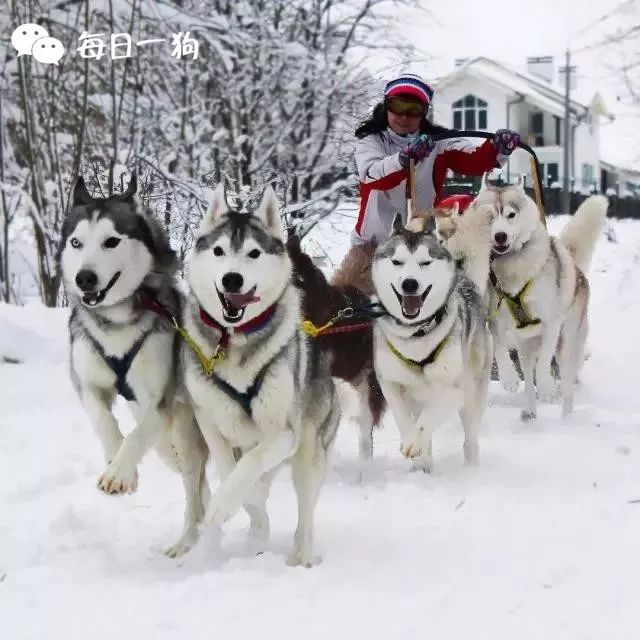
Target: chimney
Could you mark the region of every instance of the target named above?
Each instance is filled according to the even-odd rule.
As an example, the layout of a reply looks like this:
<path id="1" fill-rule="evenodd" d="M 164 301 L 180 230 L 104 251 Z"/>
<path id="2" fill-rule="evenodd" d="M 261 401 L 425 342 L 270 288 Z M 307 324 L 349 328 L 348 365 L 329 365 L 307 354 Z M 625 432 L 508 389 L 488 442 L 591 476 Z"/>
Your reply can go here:
<path id="1" fill-rule="evenodd" d="M 544 56 L 542 57 L 527 57 L 527 69 L 528 73 L 546 81 L 550 83 L 554 80 L 554 61 L 553 56 Z"/>

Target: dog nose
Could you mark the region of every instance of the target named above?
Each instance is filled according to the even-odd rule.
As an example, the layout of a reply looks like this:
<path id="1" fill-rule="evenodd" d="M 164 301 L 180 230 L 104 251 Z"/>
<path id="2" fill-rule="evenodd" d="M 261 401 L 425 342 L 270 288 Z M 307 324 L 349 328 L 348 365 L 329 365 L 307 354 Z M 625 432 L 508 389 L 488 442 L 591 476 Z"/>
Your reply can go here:
<path id="1" fill-rule="evenodd" d="M 83 269 L 77 273 L 76 278 L 76 283 L 79 288 L 84 292 L 88 291 L 92 291 L 97 285 L 98 281 L 96 273 L 92 271 L 87 269 Z"/>
<path id="2" fill-rule="evenodd" d="M 495 242 L 500 245 L 506 244 L 507 240 L 507 234 L 504 232 L 497 232 L 494 236 Z"/>
<path id="3" fill-rule="evenodd" d="M 222 279 L 222 284 L 226 291 L 230 293 L 238 293 L 242 289 L 243 283 L 243 276 L 236 272 L 229 272 L 224 275 Z"/>
<path id="4" fill-rule="evenodd" d="M 406 278 L 402 283 L 402 289 L 404 293 L 412 295 L 416 293 L 419 285 L 417 280 L 412 278 Z"/>

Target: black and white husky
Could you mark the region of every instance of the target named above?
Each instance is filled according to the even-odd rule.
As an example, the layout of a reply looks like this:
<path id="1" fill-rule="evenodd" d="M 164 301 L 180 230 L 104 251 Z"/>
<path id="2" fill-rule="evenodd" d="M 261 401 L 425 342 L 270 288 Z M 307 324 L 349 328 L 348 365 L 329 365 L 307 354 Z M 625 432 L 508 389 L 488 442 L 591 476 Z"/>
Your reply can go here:
<path id="1" fill-rule="evenodd" d="M 432 466 L 432 435 L 435 429 L 458 411 L 465 431 L 464 454 L 467 462 L 476 462 L 478 458 L 478 428 L 485 411 L 492 356 L 491 336 L 486 326 L 486 312 L 477 286 L 465 275 L 457 262 L 433 233 L 412 221 L 406 229 L 397 215 L 389 239 L 377 248 L 374 257 L 372 273 L 376 296 L 389 314 L 376 320 L 374 332 L 374 348 L 375 370 L 386 400 L 401 434 L 403 455 L 414 461 L 414 467 L 430 473 Z M 485 259 L 488 266 L 488 244 Z"/>
<path id="2" fill-rule="evenodd" d="M 326 471 L 327 453 L 336 433 L 339 415 L 328 359 L 301 330 L 301 294 L 292 282 L 292 266 L 284 245 L 277 201 L 273 190 L 268 187 L 256 212 L 248 215 L 229 210 L 222 187 L 218 187 L 202 224 L 188 267 L 187 279 L 191 292 L 184 316 L 184 325 L 190 337 L 184 347 L 186 383 L 198 420 L 222 480 L 211 499 L 205 522 L 217 528 L 244 506 L 251 518 L 250 534 L 261 544 L 269 536 L 269 521 L 265 505 L 274 472 L 283 461 L 291 460 L 293 481 L 298 499 L 298 524 L 290 563 L 311 566 L 314 561 L 312 542 L 314 509 Z"/>
<path id="3" fill-rule="evenodd" d="M 132 493 L 138 486 L 137 466 L 147 449 L 155 443 L 164 459 L 181 473 L 186 491 L 187 503 L 184 531 L 180 539 L 167 553 L 177 555 L 187 550 L 196 538 L 198 522 L 202 519 L 208 491 L 204 471 L 207 455 L 206 445 L 196 425 L 192 410 L 180 395 L 179 356 L 179 338 L 172 326 L 172 317 L 180 318 L 181 301 L 174 280 L 178 262 L 160 225 L 135 199 L 136 179 L 134 174 L 125 193 L 104 199 L 91 197 L 82 178 L 76 182 L 71 209 L 65 220 L 58 255 L 71 308 L 69 327 L 71 347 L 70 358 L 72 380 L 103 446 L 107 467 L 98 480 L 98 487 L 106 493 Z M 124 438 L 112 411 L 112 405 L 117 394 L 128 400 L 137 423 L 134 429 Z"/>

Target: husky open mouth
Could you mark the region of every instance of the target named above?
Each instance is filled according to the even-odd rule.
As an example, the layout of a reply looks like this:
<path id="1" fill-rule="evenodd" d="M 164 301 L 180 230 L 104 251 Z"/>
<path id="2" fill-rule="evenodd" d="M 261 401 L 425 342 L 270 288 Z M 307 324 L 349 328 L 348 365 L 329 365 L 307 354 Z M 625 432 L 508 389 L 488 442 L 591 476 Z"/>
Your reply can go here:
<path id="1" fill-rule="evenodd" d="M 392 288 L 400 304 L 403 316 L 408 319 L 412 319 L 418 316 L 421 310 L 423 304 L 433 285 L 429 285 L 422 294 L 418 294 L 404 295 L 399 293 L 392 284 Z"/>
<path id="2" fill-rule="evenodd" d="M 494 244 L 492 248 L 493 253 L 497 255 L 503 255 L 509 251 L 510 245 L 506 244 L 507 245 L 496 245 Z"/>
<path id="3" fill-rule="evenodd" d="M 82 296 L 82 301 L 85 305 L 93 307 L 103 302 L 108 292 L 115 284 L 122 273 L 118 270 L 110 280 L 105 288 L 99 291 L 93 292 L 84 292 Z"/>
<path id="4" fill-rule="evenodd" d="M 242 319 L 246 308 L 249 304 L 260 301 L 259 297 L 255 296 L 256 286 L 245 293 L 222 292 L 215 287 L 223 309 L 223 316 L 226 322 L 237 323 Z"/>

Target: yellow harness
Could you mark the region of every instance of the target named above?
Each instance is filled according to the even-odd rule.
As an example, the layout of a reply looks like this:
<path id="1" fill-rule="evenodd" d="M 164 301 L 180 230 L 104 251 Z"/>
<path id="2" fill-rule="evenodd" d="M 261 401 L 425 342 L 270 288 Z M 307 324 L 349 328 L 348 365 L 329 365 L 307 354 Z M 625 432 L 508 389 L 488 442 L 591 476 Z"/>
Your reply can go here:
<path id="1" fill-rule="evenodd" d="M 538 318 L 533 318 L 524 300 L 524 299 L 533 283 L 533 279 L 528 280 L 521 290 L 515 295 L 510 295 L 502 289 L 494 272 L 490 269 L 490 280 L 498 297 L 498 302 L 495 311 L 489 315 L 489 320 L 493 319 L 499 311 L 502 301 L 504 300 L 511 315 L 516 323 L 516 328 L 520 329 L 539 324 L 542 321 Z"/>
<path id="2" fill-rule="evenodd" d="M 443 339 L 425 359 L 418 361 L 411 359 L 404 355 L 387 339 L 386 340 L 388 346 L 392 353 L 405 364 L 412 367 L 421 369 L 429 365 L 434 363 L 448 342 L 449 334 L 447 334 Z"/>

